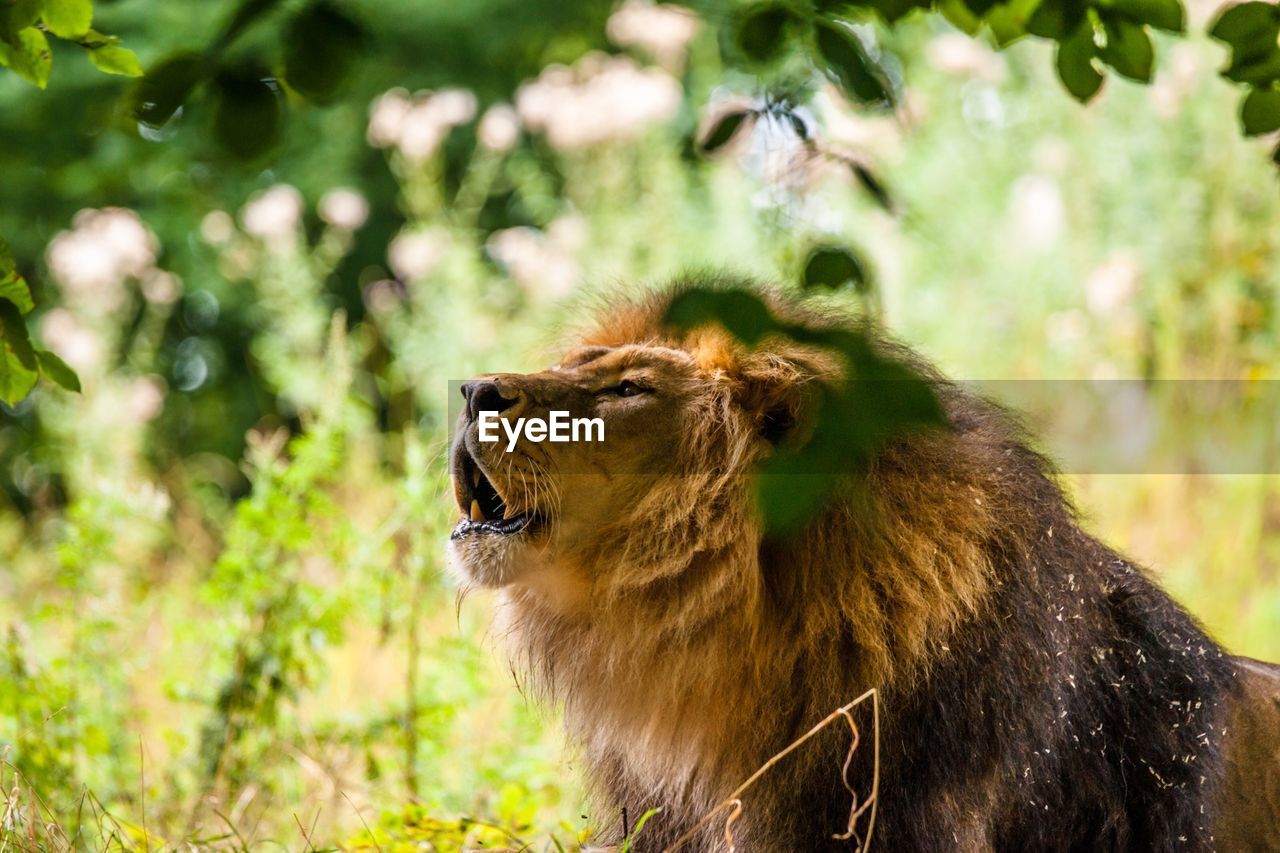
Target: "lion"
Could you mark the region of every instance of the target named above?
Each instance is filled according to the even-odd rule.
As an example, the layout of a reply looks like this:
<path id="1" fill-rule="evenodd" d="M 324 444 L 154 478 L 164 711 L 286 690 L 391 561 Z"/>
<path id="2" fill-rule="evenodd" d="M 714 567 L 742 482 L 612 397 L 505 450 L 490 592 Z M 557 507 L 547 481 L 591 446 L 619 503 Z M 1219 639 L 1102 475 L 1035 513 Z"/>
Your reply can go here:
<path id="1" fill-rule="evenodd" d="M 667 305 L 688 283 L 608 306 L 550 370 L 524 375 L 495 373 L 463 384 L 465 402 L 451 450 L 452 483 L 461 518 L 450 537 L 451 563 L 462 584 L 500 590 L 497 619 L 518 671 L 542 700 L 559 706 L 612 833 L 620 838 L 640 815 L 656 809 L 631 849 L 746 850 L 769 851 L 884 850 L 1280 850 L 1280 667 L 1229 655 L 1133 562 L 1085 532 L 1049 461 L 1032 449 L 1014 417 L 941 377 L 921 359 L 877 332 L 878 348 L 910 362 L 934 387 L 946 415 L 942 427 L 891 437 L 859 478 L 795 533 L 769 536 L 753 501 L 752 475 L 761 460 L 804 441 L 816 389 L 841 377 L 831 355 L 778 336 L 747 348 L 715 325 L 680 331 L 663 323 Z M 604 420 L 601 442 L 480 442 L 478 418 L 545 417 L 554 410 Z M 777 762 L 715 820 L 706 820 L 745 779 L 831 712 L 872 687 L 882 709 L 873 750 L 868 705 L 855 708 L 862 744 L 850 754 L 849 727 L 831 726 Z M 848 326 L 849 318 L 808 309 L 800 298 L 771 292 L 773 311 L 815 329 Z M 851 807 L 868 802 L 876 778 L 874 826 L 850 823 Z"/>

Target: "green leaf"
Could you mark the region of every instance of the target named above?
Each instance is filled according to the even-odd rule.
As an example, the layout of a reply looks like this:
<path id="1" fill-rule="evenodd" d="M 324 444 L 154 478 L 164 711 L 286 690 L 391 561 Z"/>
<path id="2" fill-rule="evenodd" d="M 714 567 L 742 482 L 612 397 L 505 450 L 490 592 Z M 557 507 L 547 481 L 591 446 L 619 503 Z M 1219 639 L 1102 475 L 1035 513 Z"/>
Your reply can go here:
<path id="1" fill-rule="evenodd" d="M 1277 39 L 1280 34 L 1280 12 L 1274 4 L 1258 2 L 1246 2 L 1227 9 L 1210 28 L 1210 36 L 1231 46 L 1232 59 L 1222 75 L 1234 81 L 1260 83 L 1280 78 L 1280 51 L 1277 47 Z"/>
<path id="2" fill-rule="evenodd" d="M 982 18 L 1001 0 L 962 0 L 966 8 L 977 18 Z"/>
<path id="3" fill-rule="evenodd" d="M 0 277 L 0 299 L 4 299 L 14 305 L 23 314 L 30 312 L 34 305 L 29 289 L 24 279 L 18 273 L 14 272 Z"/>
<path id="4" fill-rule="evenodd" d="M 867 4 L 877 12 L 886 22 L 891 24 L 899 20 L 915 9 L 927 9 L 931 4 L 931 0 L 867 0 Z"/>
<path id="5" fill-rule="evenodd" d="M 292 88 L 307 97 L 321 102 L 331 100 L 349 78 L 358 59 L 363 55 L 366 39 L 365 32 L 358 22 L 331 4 L 322 0 L 306 7 L 290 22 L 285 47 L 285 79 Z"/>
<path id="6" fill-rule="evenodd" d="M 143 74 L 143 70 L 136 56 L 133 51 L 115 44 L 110 44 L 99 47 L 89 49 L 89 57 L 95 66 L 106 73 L 140 78 Z"/>
<path id="7" fill-rule="evenodd" d="M 670 304 L 664 319 L 667 324 L 686 330 L 705 325 L 718 324 L 739 340 L 749 345 L 754 345 L 767 336 L 786 331 L 786 326 L 776 319 L 770 310 L 755 294 L 742 290 L 721 290 L 705 288 L 692 288 L 677 295 Z"/>
<path id="8" fill-rule="evenodd" d="M 134 117 L 143 124 L 152 127 L 160 127 L 167 123 L 205 77 L 206 71 L 206 61 L 198 55 L 186 53 L 167 57 L 147 71 L 134 90 L 132 99 Z"/>
<path id="9" fill-rule="evenodd" d="M 1003 48 L 1020 38 L 1028 34 L 1028 22 L 1041 6 L 1041 0 L 1010 0 L 990 10 L 984 19 L 995 38 L 998 47 Z"/>
<path id="10" fill-rule="evenodd" d="M 839 476 L 830 470 L 822 471 L 812 458 L 819 455 L 812 445 L 794 452 L 780 454 L 768 460 L 762 465 L 755 482 L 756 502 L 767 531 L 777 536 L 794 532 L 817 515 L 839 483 Z"/>
<path id="11" fill-rule="evenodd" d="M 0 300 L 0 401 L 10 405 L 16 404 L 28 394 L 38 378 L 38 366 L 26 327 L 16 305 L 6 300 Z"/>
<path id="12" fill-rule="evenodd" d="M 42 8 L 42 0 L 3 0 L 0 4 L 0 40 L 12 43 L 17 34 L 22 30 L 32 26 L 38 21 Z"/>
<path id="13" fill-rule="evenodd" d="M 864 165 L 856 161 L 849 161 L 850 168 L 859 184 L 873 199 L 881 208 L 890 213 L 897 213 L 897 206 L 888 190 L 880 179 Z"/>
<path id="14" fill-rule="evenodd" d="M 1270 56 L 1241 66 L 1232 68 L 1223 75 L 1236 82 L 1260 85 L 1266 85 L 1280 80 L 1280 50 Z"/>
<path id="15" fill-rule="evenodd" d="M 43 89 L 47 86 L 51 70 L 52 58 L 47 39 L 43 32 L 33 27 L 28 27 L 17 32 L 10 41 L 0 42 L 0 65 L 5 65 L 20 77 Z"/>
<path id="16" fill-rule="evenodd" d="M 78 376 L 64 361 L 52 352 L 44 350 L 36 350 L 35 355 L 42 375 L 54 382 L 66 390 L 78 393 L 82 390 Z"/>
<path id="17" fill-rule="evenodd" d="M 1280 92 L 1273 89 L 1252 88 L 1244 99 L 1241 108 L 1241 119 L 1245 134 L 1251 136 L 1266 134 L 1280 129 Z"/>
<path id="18" fill-rule="evenodd" d="M 1107 0 L 1100 6 L 1108 11 L 1122 16 L 1137 24 L 1145 24 L 1160 29 L 1172 32 L 1183 32 L 1185 28 L 1185 11 L 1180 0 Z"/>
<path id="19" fill-rule="evenodd" d="M 892 100 L 888 84 L 882 71 L 867 54 L 860 40 L 854 32 L 843 25 L 820 22 L 816 28 L 816 44 L 818 52 L 828 74 L 849 94 L 862 103 L 890 103 Z"/>
<path id="20" fill-rule="evenodd" d="M 283 124 L 283 111 L 281 101 L 273 82 L 252 68 L 221 72 L 215 80 L 216 94 L 213 119 L 213 136 L 222 149 L 236 159 L 247 162 L 260 158 L 276 145 L 280 138 Z"/>
<path id="21" fill-rule="evenodd" d="M 51 33 L 65 39 L 75 39 L 84 34 L 90 29 L 93 16 L 93 0 L 43 0 L 43 21 Z"/>
<path id="22" fill-rule="evenodd" d="M 1276 48 L 1276 34 L 1280 32 L 1280 9 L 1274 4 L 1262 2 L 1245 2 L 1226 9 L 1209 30 L 1210 37 L 1228 43 L 1238 55 L 1242 52 L 1249 54 L 1270 52 Z"/>
<path id="23" fill-rule="evenodd" d="M 734 41 L 741 53 L 752 63 L 765 64 L 776 60 L 782 53 L 787 41 L 787 29 L 797 19 L 787 7 L 775 4 L 764 4 L 745 9 L 736 23 Z"/>
<path id="24" fill-rule="evenodd" d="M 870 290 L 870 282 L 862 262 L 851 250 L 841 247 L 830 246 L 817 248 L 810 253 L 803 269 L 802 282 L 806 288 L 815 288 L 838 289 L 850 286 L 863 295 Z"/>
<path id="25" fill-rule="evenodd" d="M 17 269 L 13 256 L 7 244 L 0 238 L 0 299 L 6 300 L 14 305 L 22 315 L 28 313 L 35 307 L 28 285 Z"/>
<path id="26" fill-rule="evenodd" d="M 278 5 L 279 0 L 241 0 L 232 16 L 212 46 L 213 52 L 220 53 L 238 38 L 241 33 L 257 20 L 269 13 Z"/>
<path id="27" fill-rule="evenodd" d="M 1139 82 L 1146 83 L 1151 82 L 1154 60 L 1154 50 L 1149 36 L 1143 27 L 1115 17 L 1107 17 L 1103 20 L 1106 42 L 1098 55 L 1119 74 Z"/>
<path id="28" fill-rule="evenodd" d="M 630 833 L 624 840 L 621 848 L 620 853 L 632 853 L 632 845 L 650 819 L 662 811 L 661 807 L 648 809 L 640 818 Z"/>
<path id="29" fill-rule="evenodd" d="M 1221 73 L 1224 77 L 1238 83 L 1248 83 L 1258 85 L 1270 83 L 1280 79 L 1280 50 L 1264 56 L 1256 56 L 1251 59 L 1240 62 L 1233 61 L 1229 67 Z"/>
<path id="30" fill-rule="evenodd" d="M 1028 33 L 1060 42 L 1074 34 L 1085 20 L 1086 10 L 1084 3 L 1079 0 L 1046 0 L 1039 4 L 1028 19 L 1026 28 Z"/>
<path id="31" fill-rule="evenodd" d="M 1060 79 L 1070 94 L 1082 103 L 1086 103 L 1095 96 L 1103 83 L 1103 76 L 1094 66 L 1093 61 L 1097 53 L 1092 26 L 1086 19 L 1070 38 L 1059 43 L 1056 59 L 1056 68 Z"/>
<path id="32" fill-rule="evenodd" d="M 982 21 L 973 15 L 961 0 L 936 0 L 935 7 L 949 23 L 969 35 L 975 35 L 982 26 Z"/>
<path id="33" fill-rule="evenodd" d="M 718 118 L 699 144 L 698 149 L 704 156 L 713 154 L 733 140 L 748 120 L 754 121 L 756 114 L 754 110 L 737 110 L 729 112 Z"/>
<path id="34" fill-rule="evenodd" d="M 910 367 L 876 351 L 864 334 L 848 334 L 839 348 L 849 364 L 851 378 L 838 389 L 824 392 L 811 436 L 802 447 L 783 451 L 763 464 L 756 485 L 757 501 L 767 528 L 771 533 L 789 534 L 814 517 L 837 489 L 858 484 L 876 456 L 889 442 L 945 424 L 945 414 L 933 387 Z"/>

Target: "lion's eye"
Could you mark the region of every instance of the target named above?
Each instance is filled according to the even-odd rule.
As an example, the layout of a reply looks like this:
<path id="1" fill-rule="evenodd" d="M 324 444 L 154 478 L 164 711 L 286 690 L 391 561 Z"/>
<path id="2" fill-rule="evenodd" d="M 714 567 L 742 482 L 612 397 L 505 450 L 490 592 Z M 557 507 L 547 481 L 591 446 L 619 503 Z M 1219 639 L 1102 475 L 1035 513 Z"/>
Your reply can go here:
<path id="1" fill-rule="evenodd" d="M 604 393 L 610 393 L 620 397 L 633 397 L 650 391 L 651 390 L 629 380 L 624 380 L 617 385 L 611 388 L 605 389 Z"/>

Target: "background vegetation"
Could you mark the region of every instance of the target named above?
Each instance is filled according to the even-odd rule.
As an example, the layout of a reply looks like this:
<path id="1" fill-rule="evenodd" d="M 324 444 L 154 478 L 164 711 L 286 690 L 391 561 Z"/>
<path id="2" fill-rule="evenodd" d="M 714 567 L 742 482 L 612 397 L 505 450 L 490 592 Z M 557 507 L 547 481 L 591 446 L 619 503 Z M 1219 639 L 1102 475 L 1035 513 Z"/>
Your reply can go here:
<path id="1" fill-rule="evenodd" d="M 227 38 L 229 7 L 190 0 L 98 2 L 93 26 L 117 35 L 148 69 L 183 49 L 224 51 L 169 121 L 138 123 L 136 89 L 85 60 L 80 42 L 53 38 L 47 90 L 0 72 L 0 228 L 34 294 L 32 338 L 79 373 L 79 395 L 44 382 L 0 419 L 0 844 L 43 849 L 195 845 L 454 849 L 462 843 L 577 844 L 593 826 L 551 712 L 529 708 L 485 632 L 489 602 L 482 594 L 457 603 L 441 563 L 453 513 L 442 458 L 450 381 L 486 370 L 542 367 L 589 294 L 622 281 L 653 285 L 694 266 L 795 281 L 813 245 L 850 247 L 865 269 L 833 283 L 952 375 L 965 378 L 1273 378 L 1280 356 L 1277 279 L 1280 203 L 1263 144 L 1240 138 L 1237 86 L 1215 75 L 1230 53 L 1201 34 L 1217 8 L 1190 5 L 1186 38 L 1159 35 L 1149 87 L 1113 75 L 1085 108 L 1062 85 L 1056 46 L 1034 39 L 997 52 L 940 17 L 910 16 L 868 44 L 897 108 L 859 108 L 836 86 L 778 59 L 766 99 L 737 19 L 642 5 L 483 2 L 350 5 L 361 56 L 341 90 L 291 85 L 269 153 L 237 147 L 240 128 L 274 122 L 233 99 L 255 63 L 288 64 L 293 4 Z M 1280 658 L 1280 480 L 1269 474 L 1070 475 L 1067 480 L 1095 530 L 1148 564 L 1232 651 Z M 746 116 L 737 134 L 706 132 L 723 115 Z"/>

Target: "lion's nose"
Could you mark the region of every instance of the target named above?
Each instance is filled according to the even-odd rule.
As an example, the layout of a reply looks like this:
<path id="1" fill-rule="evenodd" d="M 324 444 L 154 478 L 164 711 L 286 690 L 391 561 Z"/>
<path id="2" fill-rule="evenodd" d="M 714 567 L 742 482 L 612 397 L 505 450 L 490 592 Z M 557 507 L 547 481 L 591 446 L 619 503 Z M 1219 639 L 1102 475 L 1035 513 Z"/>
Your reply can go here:
<path id="1" fill-rule="evenodd" d="M 477 420 L 481 411 L 501 412 L 514 405 L 518 400 L 518 395 L 511 398 L 504 397 L 501 389 L 496 381 L 489 379 L 464 382 L 461 386 L 461 391 L 467 403 L 468 411 L 472 420 Z"/>

